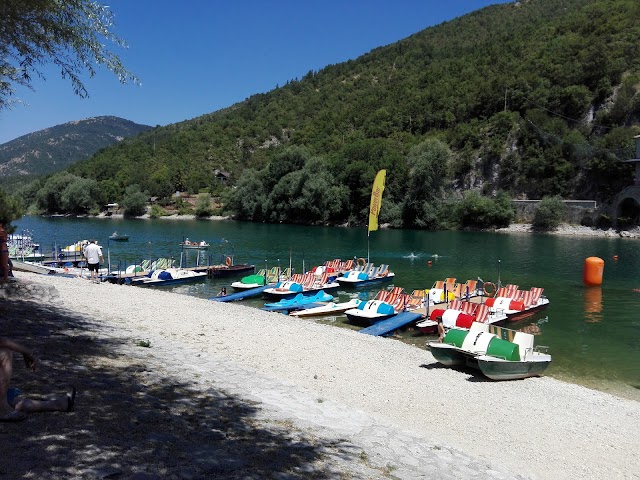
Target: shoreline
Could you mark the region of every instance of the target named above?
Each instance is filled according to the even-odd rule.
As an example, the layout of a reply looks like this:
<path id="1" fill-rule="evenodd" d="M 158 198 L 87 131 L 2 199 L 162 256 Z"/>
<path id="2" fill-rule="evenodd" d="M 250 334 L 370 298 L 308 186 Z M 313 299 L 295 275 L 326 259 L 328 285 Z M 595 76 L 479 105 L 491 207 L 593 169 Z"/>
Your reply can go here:
<path id="1" fill-rule="evenodd" d="M 368 458 L 365 464 L 379 468 L 389 460 L 380 450 L 391 441 L 387 437 L 365 446 L 373 431 L 356 433 L 350 419 L 375 418 L 374 430 L 382 429 L 394 438 L 412 437 L 412 445 L 425 445 L 426 452 L 462 462 L 469 469 L 482 468 L 478 475 L 463 469 L 453 474 L 442 465 L 434 470 L 423 470 L 411 464 L 419 461 L 409 446 L 404 457 L 393 457 L 391 474 L 413 468 L 414 474 L 452 476 L 456 478 L 637 478 L 640 460 L 635 453 L 640 449 L 640 403 L 547 377 L 508 382 L 489 382 L 463 371 L 440 367 L 428 351 L 398 342 L 233 304 L 223 304 L 168 292 L 108 284 L 92 284 L 80 279 L 19 273 L 19 283 L 36 283 L 55 289 L 58 300 L 54 303 L 68 315 L 90 319 L 90 323 L 99 325 L 98 333 L 129 339 L 129 348 L 144 358 L 146 382 L 159 382 L 156 371 L 172 370 L 194 380 L 189 389 L 198 390 L 198 385 L 216 385 L 226 388 L 231 377 L 235 381 L 241 402 L 256 402 L 260 408 L 288 421 L 292 431 L 334 434 L 365 448 L 338 469 L 341 473 Z M 94 367 L 89 364 L 76 371 L 85 398 L 91 395 Z M 327 420 L 339 410 L 349 415 L 335 423 Z M 116 347 L 105 354 L 123 359 L 122 369 L 128 366 Z M 150 341 L 150 348 L 132 347 L 139 339 Z M 65 336 L 79 336 L 77 329 L 64 331 Z M 198 421 L 190 427 L 199 433 Z M 47 298 L 32 303 L 47 304 Z M 303 403 L 291 402 L 293 395 Z M 362 473 L 362 478 L 378 478 Z"/>
<path id="2" fill-rule="evenodd" d="M 536 232 L 532 230 L 531 224 L 517 224 L 513 223 L 508 227 L 493 230 L 498 233 L 505 233 L 542 234 L 566 236 L 591 237 L 622 238 L 640 238 L 640 225 L 631 230 L 626 230 L 618 231 L 612 228 L 605 230 L 578 225 L 565 224 L 561 224 L 556 230 L 548 232 Z"/>
<path id="3" fill-rule="evenodd" d="M 631 230 L 623 230 L 619 231 L 612 228 L 605 230 L 592 227 L 564 223 L 559 225 L 556 230 L 544 232 L 536 232 L 532 230 L 531 224 L 521 223 L 513 223 L 508 227 L 483 230 L 499 233 L 513 233 L 569 236 L 588 237 L 623 238 L 628 238 L 635 239 L 640 238 L 640 225 Z M 178 221 L 189 220 L 214 221 L 235 220 L 229 216 L 214 216 L 198 218 L 194 215 L 176 215 L 161 216 L 156 219 L 161 220 L 174 220 Z M 107 215 L 103 213 L 96 216 L 85 215 L 86 218 L 115 219 L 124 219 L 124 214 L 117 214 Z M 139 219 L 152 220 L 148 214 L 132 218 Z M 384 223 L 380 228 L 388 228 Z M 346 225 L 334 225 L 337 227 Z"/>

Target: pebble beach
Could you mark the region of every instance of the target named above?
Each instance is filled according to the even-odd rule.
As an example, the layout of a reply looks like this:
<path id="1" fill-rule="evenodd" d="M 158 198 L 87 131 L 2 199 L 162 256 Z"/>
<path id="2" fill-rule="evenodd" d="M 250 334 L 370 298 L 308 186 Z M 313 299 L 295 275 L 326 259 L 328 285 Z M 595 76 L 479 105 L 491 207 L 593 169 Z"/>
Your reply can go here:
<path id="1" fill-rule="evenodd" d="M 429 351 L 395 341 L 235 304 L 224 304 L 159 290 L 16 272 L 17 280 L 0 290 L 0 333 L 35 349 L 42 365 L 35 375 L 17 361 L 13 380 L 27 394 L 40 395 L 67 391 L 72 384 L 79 390 L 74 412 L 33 414 L 23 422 L 0 424 L 3 458 L 0 471 L 1 478 L 107 478 L 130 479 L 163 478 L 298 478 L 579 479 L 640 479 L 640 403 L 545 377 L 507 382 L 491 382 L 469 371 L 446 368 L 435 362 Z"/>

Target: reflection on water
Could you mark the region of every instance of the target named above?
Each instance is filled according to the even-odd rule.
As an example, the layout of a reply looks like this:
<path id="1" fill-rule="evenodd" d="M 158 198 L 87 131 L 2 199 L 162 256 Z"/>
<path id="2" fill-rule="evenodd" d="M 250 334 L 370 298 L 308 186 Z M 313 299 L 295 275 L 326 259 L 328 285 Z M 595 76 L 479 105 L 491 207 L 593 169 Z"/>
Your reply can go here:
<path id="1" fill-rule="evenodd" d="M 408 291 L 430 288 L 436 280 L 454 276 L 461 282 L 479 277 L 486 281 L 518 284 L 520 288 L 543 287 L 551 305 L 538 316 L 510 325 L 536 334 L 536 344 L 548 346 L 554 361 L 545 374 L 640 399 L 638 367 L 640 363 L 640 279 L 640 251 L 638 240 L 617 238 L 571 237 L 537 234 L 511 234 L 484 232 L 437 232 L 382 229 L 370 235 L 370 260 L 376 264 L 387 263 L 396 274 L 395 283 Z M 257 224 L 228 221 L 197 221 L 45 218 L 26 217 L 15 223 L 18 228 L 30 230 L 46 252 L 52 244 L 67 245 L 84 238 L 96 238 L 105 246 L 113 263 L 138 263 L 144 258 L 172 257 L 187 264 L 217 264 L 231 252 L 235 263 L 252 263 L 259 269 L 276 265 L 291 266 L 298 272 L 333 258 L 367 258 L 368 245 L 366 228 L 314 227 Z M 165 287 L 169 290 L 202 298 L 212 297 L 237 278 L 217 278 L 186 286 Z M 584 260 L 592 255 L 605 260 L 602 286 L 586 287 L 582 282 Z M 179 244 L 185 237 L 203 239 L 211 244 L 208 251 L 181 251 Z M 408 330 L 401 335 L 402 340 L 424 349 L 427 338 L 416 331 Z M 379 287 L 363 291 L 339 292 L 339 302 L 356 296 L 366 299 L 375 294 Z M 108 242 L 108 236 L 115 230 L 129 233 L 129 242 Z M 350 328 L 343 315 L 332 319 L 319 320 Z M 258 298 L 244 303 L 260 308 L 265 301 Z"/>
<path id="2" fill-rule="evenodd" d="M 549 321 L 549 316 L 545 316 L 537 320 L 532 320 L 531 319 L 532 323 L 525 325 L 520 326 L 517 330 L 537 336 L 542 335 L 543 331 L 543 325 Z"/>
<path id="3" fill-rule="evenodd" d="M 584 288 L 584 303 L 585 321 L 591 323 L 596 323 L 602 321 L 602 290 L 600 286 L 590 286 Z"/>

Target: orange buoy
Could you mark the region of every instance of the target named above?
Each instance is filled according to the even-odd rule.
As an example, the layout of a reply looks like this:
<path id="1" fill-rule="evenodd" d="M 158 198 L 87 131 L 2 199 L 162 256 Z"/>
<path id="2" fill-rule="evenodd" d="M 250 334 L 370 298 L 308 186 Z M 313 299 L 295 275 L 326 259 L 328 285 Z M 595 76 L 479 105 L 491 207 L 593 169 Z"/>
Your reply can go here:
<path id="1" fill-rule="evenodd" d="M 584 285 L 597 286 L 602 284 L 602 279 L 604 267 L 604 262 L 601 258 L 597 257 L 589 257 L 585 259 L 583 277 Z"/>

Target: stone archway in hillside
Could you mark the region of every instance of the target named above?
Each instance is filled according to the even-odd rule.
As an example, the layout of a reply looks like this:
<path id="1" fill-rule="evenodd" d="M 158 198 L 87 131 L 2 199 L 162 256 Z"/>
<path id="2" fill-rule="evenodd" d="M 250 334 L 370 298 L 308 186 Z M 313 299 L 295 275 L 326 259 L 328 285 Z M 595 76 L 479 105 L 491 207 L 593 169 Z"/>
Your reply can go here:
<path id="1" fill-rule="evenodd" d="M 635 226 L 640 225 L 640 199 L 632 197 L 624 197 L 618 204 L 616 211 L 616 216 L 618 227 L 623 229 L 632 228 Z"/>

